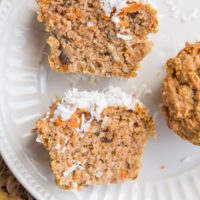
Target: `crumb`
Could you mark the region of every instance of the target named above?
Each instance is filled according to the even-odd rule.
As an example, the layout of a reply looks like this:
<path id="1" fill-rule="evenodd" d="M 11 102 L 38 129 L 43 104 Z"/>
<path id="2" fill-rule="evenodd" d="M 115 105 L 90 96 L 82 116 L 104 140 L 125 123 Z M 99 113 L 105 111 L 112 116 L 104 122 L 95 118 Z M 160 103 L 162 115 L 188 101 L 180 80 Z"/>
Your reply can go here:
<path id="1" fill-rule="evenodd" d="M 164 165 L 160 166 L 160 170 L 164 170 L 166 167 L 167 166 Z"/>

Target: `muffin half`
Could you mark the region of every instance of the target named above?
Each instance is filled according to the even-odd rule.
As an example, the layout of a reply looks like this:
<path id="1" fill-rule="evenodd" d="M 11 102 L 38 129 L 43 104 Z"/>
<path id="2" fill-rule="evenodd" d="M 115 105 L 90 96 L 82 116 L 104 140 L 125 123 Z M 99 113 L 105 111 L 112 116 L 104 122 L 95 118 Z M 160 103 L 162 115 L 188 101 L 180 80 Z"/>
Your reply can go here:
<path id="1" fill-rule="evenodd" d="M 39 8 L 39 13 L 38 20 L 45 23 L 46 31 L 50 33 L 48 40 L 51 51 L 49 58 L 49 62 L 52 69 L 59 72 L 67 73 L 71 72 L 75 73 L 79 73 L 109 77 L 110 76 L 125 77 L 127 78 L 136 76 L 136 70 L 138 69 L 140 61 L 150 52 L 152 44 L 147 38 L 148 34 L 157 32 L 157 28 L 158 22 L 156 14 L 157 12 L 149 5 L 141 3 L 143 1 L 130 1 L 122 0 L 118 1 L 102 0 L 78 0 L 37 0 Z"/>
<path id="2" fill-rule="evenodd" d="M 63 189 L 75 189 L 79 190 L 83 187 L 102 184 L 108 184 L 121 182 L 129 179 L 134 180 L 138 175 L 138 171 L 141 165 L 140 160 L 144 150 L 144 146 L 149 136 L 153 134 L 154 130 L 154 124 L 152 119 L 148 114 L 146 108 L 137 100 L 117 88 L 111 87 L 101 93 L 94 91 L 91 92 L 74 90 L 67 92 L 63 98 L 58 100 L 51 106 L 49 111 L 44 118 L 39 119 L 36 124 L 37 137 L 37 141 L 43 144 L 45 148 L 49 151 L 51 162 L 51 167 L 56 179 L 56 184 Z"/>

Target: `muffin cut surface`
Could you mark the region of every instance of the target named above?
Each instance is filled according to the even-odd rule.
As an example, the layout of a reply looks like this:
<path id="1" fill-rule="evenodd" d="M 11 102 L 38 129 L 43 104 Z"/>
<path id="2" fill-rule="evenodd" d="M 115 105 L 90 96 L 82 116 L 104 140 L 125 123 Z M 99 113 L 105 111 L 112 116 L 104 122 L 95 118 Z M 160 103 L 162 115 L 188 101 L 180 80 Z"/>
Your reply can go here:
<path id="1" fill-rule="evenodd" d="M 135 179 L 138 175 L 138 171 L 141 165 L 140 160 L 144 150 L 144 146 L 147 140 L 148 136 L 152 135 L 154 131 L 154 124 L 152 118 L 147 114 L 147 110 L 136 100 L 122 91 L 118 88 L 110 88 L 102 93 L 94 92 L 81 92 L 74 90 L 67 92 L 64 98 L 60 99 L 51 106 L 50 110 L 45 117 L 38 120 L 36 126 L 38 137 L 37 141 L 41 142 L 49 152 L 51 161 L 51 167 L 56 179 L 56 184 L 62 188 L 67 189 L 78 189 L 87 186 L 102 184 L 108 184 L 121 182 L 127 179 Z"/>
<path id="2" fill-rule="evenodd" d="M 39 7 L 39 21 L 44 22 L 47 30 L 50 34 L 48 41 L 51 49 L 51 53 L 49 57 L 49 62 L 52 70 L 67 73 L 71 72 L 76 73 L 81 73 L 93 75 L 104 76 L 132 77 L 136 75 L 136 71 L 139 66 L 139 62 L 150 52 L 152 43 L 146 39 L 149 33 L 156 33 L 158 21 L 156 16 L 156 12 L 150 5 L 142 4 L 141 1 L 129 1 L 129 3 L 125 0 L 78 0 L 37 0 Z"/>
<path id="3" fill-rule="evenodd" d="M 167 76 L 163 83 L 162 89 L 163 109 L 165 115 L 168 123 L 168 126 L 180 136 L 185 139 L 196 145 L 200 145 L 200 43 L 196 43 L 192 44 L 186 43 L 185 48 L 174 58 L 168 60 L 167 65 Z"/>

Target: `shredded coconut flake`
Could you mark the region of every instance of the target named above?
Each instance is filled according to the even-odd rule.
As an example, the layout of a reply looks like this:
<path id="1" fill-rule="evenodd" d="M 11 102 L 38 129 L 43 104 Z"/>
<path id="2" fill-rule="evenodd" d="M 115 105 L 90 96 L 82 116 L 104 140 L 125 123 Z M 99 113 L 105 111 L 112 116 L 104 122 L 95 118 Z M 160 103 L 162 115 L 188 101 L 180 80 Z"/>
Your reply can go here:
<path id="1" fill-rule="evenodd" d="M 90 27 L 94 26 L 94 23 L 90 21 L 88 23 L 87 21 L 87 26 Z"/>
<path id="2" fill-rule="evenodd" d="M 42 143 L 42 142 L 39 137 L 39 134 L 36 139 L 37 144 L 38 143 Z"/>
<path id="3" fill-rule="evenodd" d="M 72 114 L 74 114 L 77 109 L 77 108 L 82 109 L 87 109 L 89 113 L 90 111 L 91 117 L 87 122 L 85 119 L 84 113 L 81 117 L 81 121 L 82 121 L 80 129 L 76 129 L 76 131 L 80 132 L 84 132 L 88 130 L 93 119 L 95 119 L 98 121 L 102 120 L 101 119 L 101 114 L 103 110 L 107 107 L 112 106 L 124 106 L 128 108 L 133 110 L 136 104 L 142 105 L 140 101 L 139 100 L 124 92 L 119 88 L 110 86 L 110 87 L 106 89 L 101 93 L 97 91 L 88 92 L 86 91 L 78 91 L 78 89 L 73 89 L 72 91 L 68 91 L 62 99 L 60 104 L 57 105 L 57 109 L 54 112 L 53 119 L 52 117 L 51 121 L 55 121 L 60 116 L 61 120 L 65 121 L 71 118 Z"/>
<path id="4" fill-rule="evenodd" d="M 119 14 L 124 8 L 129 7 L 131 3 L 145 4 L 148 3 L 148 0 L 101 0 L 101 5 L 104 12 L 106 16 L 107 16 L 111 17 L 111 21 L 115 23 L 117 27 L 118 27 L 120 20 Z M 132 36 L 123 36 L 119 38 L 127 40 L 131 40 L 133 39 Z"/>
<path id="5" fill-rule="evenodd" d="M 55 147 L 56 150 L 60 150 L 61 149 L 61 145 L 60 144 L 56 144 Z"/>
<path id="6" fill-rule="evenodd" d="M 103 175 L 103 172 L 101 171 L 97 171 L 95 174 L 96 177 L 99 178 Z"/>
<path id="7" fill-rule="evenodd" d="M 130 3 L 134 3 L 132 2 L 139 3 L 144 3 L 147 1 L 141 0 L 135 0 L 129 1 L 131 0 L 127 1 L 129 0 L 101 0 L 101 5 L 104 11 L 107 16 L 111 16 L 111 14 L 114 8 L 116 9 L 116 14 L 120 13 L 120 11 L 124 8 L 128 7 Z"/>
<path id="8" fill-rule="evenodd" d="M 50 112 L 47 112 L 44 118 L 44 120 L 48 119 L 50 115 Z"/>
<path id="9" fill-rule="evenodd" d="M 115 8 L 117 13 L 118 13 L 124 8 L 128 6 L 127 1 L 128 0 L 101 0 L 101 4 L 104 11 L 107 16 L 111 16 L 111 14 L 114 8 Z"/>
<path id="10" fill-rule="evenodd" d="M 120 18 L 117 16 L 113 16 L 111 19 L 111 21 L 115 23 L 116 24 L 118 24 L 120 22 Z"/>
<path id="11" fill-rule="evenodd" d="M 130 35 L 125 34 L 117 33 L 117 37 L 122 39 L 128 41 L 133 39 L 134 38 Z"/>
<path id="12" fill-rule="evenodd" d="M 104 128 L 105 128 L 108 122 L 109 118 L 110 117 L 105 116 L 103 119 L 103 121 L 101 127 Z"/>
<path id="13" fill-rule="evenodd" d="M 74 181 L 72 181 L 72 187 L 73 189 L 77 189 L 78 188 L 78 184 Z"/>
<path id="14" fill-rule="evenodd" d="M 64 153 L 67 149 L 68 148 L 64 147 L 61 149 L 61 153 Z"/>
<path id="15" fill-rule="evenodd" d="M 78 168 L 81 168 L 79 169 L 83 170 L 83 167 L 79 164 L 81 163 L 77 163 L 75 164 L 70 167 L 63 173 L 64 177 L 66 177 Z"/>
<path id="16" fill-rule="evenodd" d="M 141 106 L 142 105 L 140 101 L 138 99 L 134 98 L 130 95 L 122 91 L 121 88 L 115 87 L 110 86 L 110 87 L 106 89 L 101 93 L 97 91 L 88 92 L 86 91 L 79 91 L 76 88 L 71 91 L 68 91 L 65 95 L 60 104 L 57 105 L 57 109 L 55 110 L 53 119 L 51 120 L 55 121 L 59 116 L 64 121 L 68 120 L 71 116 L 78 109 L 76 108 L 82 109 L 86 109 L 90 112 L 91 116 L 98 120 L 98 121 L 101 120 L 101 113 L 106 107 L 111 106 L 124 106 L 130 109 L 134 109 L 135 106 L 138 102 Z M 82 116 L 83 120 L 84 116 Z"/>

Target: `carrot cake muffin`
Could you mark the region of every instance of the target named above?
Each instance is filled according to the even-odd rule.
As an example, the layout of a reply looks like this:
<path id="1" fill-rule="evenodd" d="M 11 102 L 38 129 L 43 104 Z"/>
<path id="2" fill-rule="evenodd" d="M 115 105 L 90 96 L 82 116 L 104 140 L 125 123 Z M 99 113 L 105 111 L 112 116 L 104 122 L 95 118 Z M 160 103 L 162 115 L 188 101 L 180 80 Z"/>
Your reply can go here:
<path id="1" fill-rule="evenodd" d="M 44 118 L 39 119 L 36 124 L 37 141 L 43 144 L 49 152 L 51 161 L 51 167 L 56 180 L 55 181 L 58 186 L 64 189 L 75 189 L 79 190 L 83 187 L 101 184 L 108 184 L 121 182 L 127 179 L 135 179 L 138 175 L 138 171 L 141 165 L 140 160 L 144 150 L 144 146 L 148 137 L 154 133 L 154 124 L 152 118 L 148 115 L 147 110 L 138 100 L 133 98 L 124 92 L 119 88 L 110 87 L 101 93 L 94 91 L 90 92 L 84 91 L 79 91 L 76 89 L 67 92 L 62 99 L 59 99 L 51 106 L 49 111 Z"/>
<path id="2" fill-rule="evenodd" d="M 174 58 L 168 60 L 167 65 L 167 76 L 163 83 L 162 90 L 163 108 L 168 124 L 168 126 L 180 136 L 185 139 L 196 145 L 200 145 L 200 43 L 191 44 L 187 43 L 186 44 L 185 48 Z"/>
<path id="3" fill-rule="evenodd" d="M 38 20 L 45 23 L 46 31 L 50 33 L 48 40 L 51 51 L 49 58 L 49 62 L 52 69 L 59 72 L 67 73 L 71 72 L 76 73 L 81 73 L 102 76 L 134 77 L 140 61 L 150 52 L 152 44 L 147 38 L 148 34 L 157 32 L 158 19 L 156 15 L 157 13 L 149 4 L 143 3 L 143 0 L 78 0 L 37 0 L 39 8 L 39 13 Z"/>

